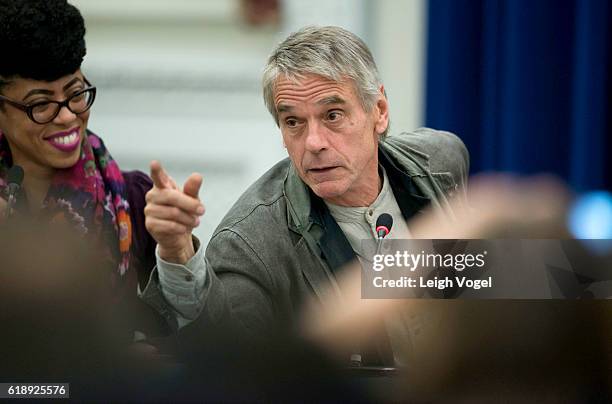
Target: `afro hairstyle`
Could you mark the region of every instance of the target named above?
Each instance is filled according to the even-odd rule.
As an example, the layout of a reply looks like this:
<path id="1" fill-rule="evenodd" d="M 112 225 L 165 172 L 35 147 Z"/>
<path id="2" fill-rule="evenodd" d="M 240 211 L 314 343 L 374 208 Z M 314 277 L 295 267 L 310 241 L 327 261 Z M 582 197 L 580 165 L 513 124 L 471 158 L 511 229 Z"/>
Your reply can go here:
<path id="1" fill-rule="evenodd" d="M 0 88 L 12 78 L 18 77 L 44 81 L 54 81 L 66 75 L 74 73 L 80 66 L 86 53 L 84 21 L 78 9 L 70 4 L 65 0 L 0 0 L 0 42 L 3 55 L 0 59 Z"/>

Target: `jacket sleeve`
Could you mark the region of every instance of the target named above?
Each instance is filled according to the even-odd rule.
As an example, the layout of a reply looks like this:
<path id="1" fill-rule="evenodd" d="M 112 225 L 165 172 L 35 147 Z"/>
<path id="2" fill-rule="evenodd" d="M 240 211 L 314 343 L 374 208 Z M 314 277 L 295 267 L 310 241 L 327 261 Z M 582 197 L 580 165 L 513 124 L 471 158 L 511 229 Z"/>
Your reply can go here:
<path id="1" fill-rule="evenodd" d="M 231 229 L 224 229 L 215 234 L 206 248 L 205 259 L 194 259 L 185 270 L 185 274 L 205 273 L 203 287 L 185 289 L 184 293 L 169 293 L 168 286 L 161 279 L 160 264 L 152 273 L 145 287 L 139 290 L 140 298 L 162 315 L 174 330 L 178 330 L 183 334 L 223 333 L 234 332 L 258 338 L 270 330 L 275 318 L 273 301 L 272 282 L 267 266 L 256 250 L 247 239 Z M 198 242 L 196 257 L 203 255 Z M 185 317 L 186 312 L 196 314 Z M 175 267 L 165 269 L 176 271 Z M 194 282 L 184 282 L 185 285 Z M 181 304 L 176 304 L 179 298 Z"/>
<path id="2" fill-rule="evenodd" d="M 235 334 L 254 341 L 263 338 L 271 332 L 275 317 L 272 280 L 268 268 L 256 250 L 247 239 L 231 229 L 223 229 L 210 240 L 206 253 L 207 276 L 202 298 L 203 306 L 198 318 L 179 331 L 183 336 L 211 334 L 224 335 Z"/>

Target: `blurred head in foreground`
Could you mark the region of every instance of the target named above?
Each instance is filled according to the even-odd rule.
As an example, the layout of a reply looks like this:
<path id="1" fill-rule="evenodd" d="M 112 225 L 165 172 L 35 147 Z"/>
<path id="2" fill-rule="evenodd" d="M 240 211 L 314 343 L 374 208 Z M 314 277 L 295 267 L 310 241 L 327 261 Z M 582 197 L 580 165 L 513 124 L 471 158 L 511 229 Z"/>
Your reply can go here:
<path id="1" fill-rule="evenodd" d="M 0 320 L 5 331 L 0 338 L 4 353 L 0 366 L 0 374 L 3 380 L 37 380 L 65 378 L 94 380 L 94 373 L 106 374 L 113 359 L 108 353 L 113 352 L 119 340 L 118 331 L 112 320 L 113 314 L 109 310 L 110 291 L 107 276 L 100 268 L 103 262 L 69 229 L 62 226 L 34 226 L 30 223 L 21 222 L 10 226 L 0 227 L 0 254 L 2 258 L 0 274 L 0 304 L 4 309 L 0 311 Z"/>

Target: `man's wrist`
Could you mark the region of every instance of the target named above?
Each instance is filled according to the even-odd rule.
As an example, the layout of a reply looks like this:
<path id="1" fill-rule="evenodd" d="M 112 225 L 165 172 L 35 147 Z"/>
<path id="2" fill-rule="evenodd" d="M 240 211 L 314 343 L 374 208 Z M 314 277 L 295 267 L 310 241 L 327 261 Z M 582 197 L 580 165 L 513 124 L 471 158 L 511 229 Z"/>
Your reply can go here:
<path id="1" fill-rule="evenodd" d="M 195 250 L 191 236 L 190 237 L 186 247 L 178 249 L 171 249 L 165 248 L 161 245 L 158 246 L 158 253 L 160 258 L 167 262 L 175 264 L 185 265 L 195 254 Z"/>

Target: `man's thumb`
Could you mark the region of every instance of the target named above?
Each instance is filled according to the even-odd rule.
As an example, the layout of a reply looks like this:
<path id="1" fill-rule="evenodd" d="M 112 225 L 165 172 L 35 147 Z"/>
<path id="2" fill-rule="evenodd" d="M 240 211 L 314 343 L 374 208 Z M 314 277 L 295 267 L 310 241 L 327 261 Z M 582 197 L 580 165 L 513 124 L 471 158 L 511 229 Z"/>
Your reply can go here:
<path id="1" fill-rule="evenodd" d="M 185 182 L 183 189 L 184 193 L 194 198 L 199 199 L 199 196 L 198 196 L 200 188 L 203 182 L 203 179 L 201 175 L 196 173 L 192 173 Z"/>

